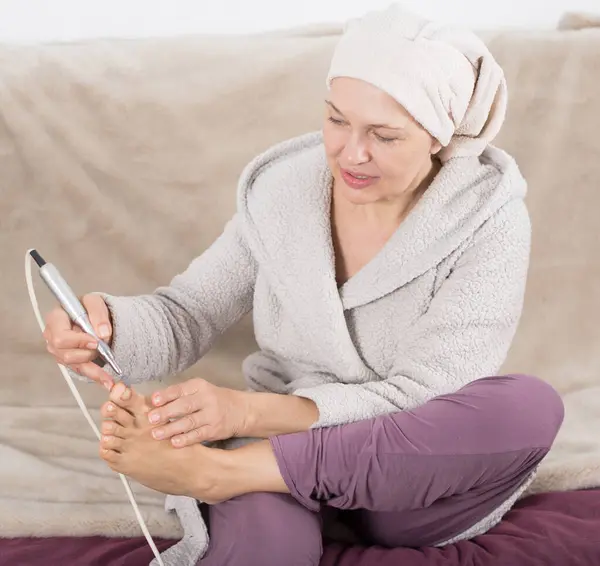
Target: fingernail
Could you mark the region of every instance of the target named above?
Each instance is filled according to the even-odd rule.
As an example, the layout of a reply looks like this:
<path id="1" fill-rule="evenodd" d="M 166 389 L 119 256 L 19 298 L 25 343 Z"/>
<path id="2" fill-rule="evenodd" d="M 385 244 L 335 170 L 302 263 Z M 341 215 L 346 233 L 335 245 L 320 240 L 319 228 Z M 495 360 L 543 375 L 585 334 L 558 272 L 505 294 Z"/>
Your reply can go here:
<path id="1" fill-rule="evenodd" d="M 107 324 L 104 324 L 100 325 L 99 330 L 100 337 L 104 339 L 109 337 L 110 331 L 109 327 Z"/>
<path id="2" fill-rule="evenodd" d="M 153 433 L 154 438 L 159 439 L 163 438 L 164 437 L 164 433 L 162 430 L 158 429 L 156 430 L 154 430 Z"/>
<path id="3" fill-rule="evenodd" d="M 87 344 L 87 348 L 90 349 L 95 349 L 97 348 L 97 344 L 94 342 L 90 342 Z"/>
<path id="4" fill-rule="evenodd" d="M 121 400 L 126 401 L 131 397 L 131 390 L 128 388 L 126 388 L 122 394 L 120 395 Z"/>
<path id="5" fill-rule="evenodd" d="M 152 423 L 158 423 L 160 419 L 159 415 L 157 414 L 149 414 L 149 421 Z"/>

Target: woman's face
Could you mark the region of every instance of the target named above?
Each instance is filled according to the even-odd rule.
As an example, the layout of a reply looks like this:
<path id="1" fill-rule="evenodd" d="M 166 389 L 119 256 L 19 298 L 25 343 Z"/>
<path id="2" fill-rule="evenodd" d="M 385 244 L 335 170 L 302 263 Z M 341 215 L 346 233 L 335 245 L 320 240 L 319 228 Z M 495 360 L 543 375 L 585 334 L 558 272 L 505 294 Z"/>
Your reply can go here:
<path id="1" fill-rule="evenodd" d="M 433 156 L 442 146 L 411 117 L 399 103 L 386 93 L 367 82 L 352 78 L 340 77 L 332 81 L 326 106 L 326 112 L 323 133 L 327 160 L 335 181 L 337 190 L 351 202 L 359 204 L 393 200 L 415 190 L 431 170 Z"/>

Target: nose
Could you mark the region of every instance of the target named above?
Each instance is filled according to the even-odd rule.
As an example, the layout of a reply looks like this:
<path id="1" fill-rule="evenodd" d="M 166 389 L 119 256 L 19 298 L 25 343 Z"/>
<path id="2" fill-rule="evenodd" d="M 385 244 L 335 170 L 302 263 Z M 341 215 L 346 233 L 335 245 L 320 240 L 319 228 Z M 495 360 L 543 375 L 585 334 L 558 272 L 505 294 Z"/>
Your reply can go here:
<path id="1" fill-rule="evenodd" d="M 366 142 L 358 135 L 354 134 L 349 136 L 342 152 L 342 160 L 346 165 L 353 166 L 366 163 L 371 159 Z"/>

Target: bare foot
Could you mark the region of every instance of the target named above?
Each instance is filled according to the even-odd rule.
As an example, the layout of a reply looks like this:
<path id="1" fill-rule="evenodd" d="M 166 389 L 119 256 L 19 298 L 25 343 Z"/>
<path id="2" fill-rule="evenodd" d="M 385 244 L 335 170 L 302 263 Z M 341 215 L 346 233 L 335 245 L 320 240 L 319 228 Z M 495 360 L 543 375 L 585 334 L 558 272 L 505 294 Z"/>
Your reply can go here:
<path id="1" fill-rule="evenodd" d="M 104 404 L 101 410 L 104 419 L 101 429 L 100 455 L 114 471 L 121 473 L 152 489 L 166 494 L 191 496 L 207 503 L 215 503 L 229 498 L 222 468 L 224 464 L 223 451 L 197 444 L 181 448 L 174 448 L 169 440 L 158 441 L 151 436 L 152 425 L 149 424 L 147 416 L 152 407 L 147 403 L 144 397 L 121 383 L 117 383 L 110 392 L 110 401 Z"/>

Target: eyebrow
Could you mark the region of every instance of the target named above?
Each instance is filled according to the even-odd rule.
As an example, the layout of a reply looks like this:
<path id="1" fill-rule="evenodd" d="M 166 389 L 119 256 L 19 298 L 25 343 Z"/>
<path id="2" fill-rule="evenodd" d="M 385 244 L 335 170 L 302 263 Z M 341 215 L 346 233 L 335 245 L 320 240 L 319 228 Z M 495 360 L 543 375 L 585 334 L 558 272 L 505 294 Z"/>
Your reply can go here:
<path id="1" fill-rule="evenodd" d="M 394 126 L 387 124 L 380 123 L 378 124 L 369 124 L 369 127 L 374 128 L 382 128 L 394 130 L 403 130 L 407 129 L 403 126 Z M 330 106 L 333 110 L 342 116 L 344 115 L 331 101 L 325 100 L 326 104 Z"/>

